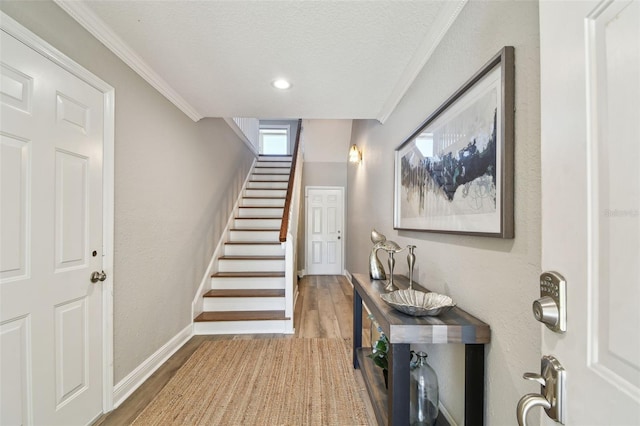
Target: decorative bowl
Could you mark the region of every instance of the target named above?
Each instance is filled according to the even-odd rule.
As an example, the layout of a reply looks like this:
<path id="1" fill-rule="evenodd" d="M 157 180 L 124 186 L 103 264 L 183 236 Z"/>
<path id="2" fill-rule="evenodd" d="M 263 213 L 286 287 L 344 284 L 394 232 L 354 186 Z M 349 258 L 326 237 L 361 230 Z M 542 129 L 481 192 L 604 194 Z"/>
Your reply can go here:
<path id="1" fill-rule="evenodd" d="M 450 297 L 448 296 L 432 292 L 427 293 L 411 289 L 405 289 L 381 294 L 380 297 L 388 304 L 397 310 L 409 315 L 416 316 L 436 316 L 449 310 L 456 305 Z"/>

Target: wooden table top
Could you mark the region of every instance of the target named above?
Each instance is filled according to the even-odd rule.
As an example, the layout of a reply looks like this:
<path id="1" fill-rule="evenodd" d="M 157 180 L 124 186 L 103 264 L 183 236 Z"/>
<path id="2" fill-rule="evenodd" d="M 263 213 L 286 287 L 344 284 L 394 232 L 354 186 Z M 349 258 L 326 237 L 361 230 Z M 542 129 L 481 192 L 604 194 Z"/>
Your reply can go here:
<path id="1" fill-rule="evenodd" d="M 442 344 L 451 343 L 474 344 L 490 343 L 490 326 L 456 306 L 452 309 L 438 316 L 431 316 L 415 317 L 396 310 L 381 299 L 379 294 L 384 293 L 385 281 L 373 280 L 366 274 L 353 274 L 353 280 L 354 287 L 379 324 L 391 343 L 419 343 Z M 394 285 L 400 289 L 408 289 L 408 278 L 394 274 Z M 418 285 L 414 281 L 414 290 L 429 291 Z"/>

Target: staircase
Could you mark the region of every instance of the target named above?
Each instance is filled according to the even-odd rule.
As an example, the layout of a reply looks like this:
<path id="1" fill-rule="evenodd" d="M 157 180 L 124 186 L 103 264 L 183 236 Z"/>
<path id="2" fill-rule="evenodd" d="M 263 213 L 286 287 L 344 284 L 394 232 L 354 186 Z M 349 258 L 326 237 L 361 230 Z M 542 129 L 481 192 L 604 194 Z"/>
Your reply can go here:
<path id="1" fill-rule="evenodd" d="M 211 275 L 211 289 L 204 294 L 203 312 L 194 319 L 194 334 L 228 334 L 283 333 L 288 319 L 285 314 L 285 250 L 279 236 L 291 165 L 291 156 L 259 156 L 245 187 L 227 240 L 224 244 L 223 255 L 218 258 L 218 272 Z"/>

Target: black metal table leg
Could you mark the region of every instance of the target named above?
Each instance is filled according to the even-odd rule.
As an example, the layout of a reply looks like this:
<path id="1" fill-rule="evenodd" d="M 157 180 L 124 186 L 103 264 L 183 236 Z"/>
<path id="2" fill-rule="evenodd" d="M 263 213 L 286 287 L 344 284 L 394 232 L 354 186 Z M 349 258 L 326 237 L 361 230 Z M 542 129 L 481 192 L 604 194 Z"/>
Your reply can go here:
<path id="1" fill-rule="evenodd" d="M 465 426 L 482 426 L 484 422 L 484 344 L 465 344 Z"/>
<path id="2" fill-rule="evenodd" d="M 354 287 L 353 306 L 353 364 L 355 369 L 359 368 L 357 357 L 356 350 L 362 346 L 362 299 L 360 295 Z"/>
<path id="3" fill-rule="evenodd" d="M 410 344 L 390 344 L 388 354 L 389 367 L 388 402 L 388 413 L 389 425 L 409 425 L 409 405 L 410 397 L 409 393 L 410 389 L 409 385 L 410 363 Z"/>

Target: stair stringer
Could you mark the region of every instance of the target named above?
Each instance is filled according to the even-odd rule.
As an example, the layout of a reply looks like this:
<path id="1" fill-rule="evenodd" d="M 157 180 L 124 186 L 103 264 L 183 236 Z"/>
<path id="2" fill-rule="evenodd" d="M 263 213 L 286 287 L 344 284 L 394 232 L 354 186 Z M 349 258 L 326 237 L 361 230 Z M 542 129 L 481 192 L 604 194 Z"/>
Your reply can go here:
<path id="1" fill-rule="evenodd" d="M 219 257 L 224 249 L 224 243 L 228 240 L 230 229 L 232 229 L 238 212 L 241 201 L 258 159 L 258 156 L 254 159 L 233 207 L 231 211 L 225 227 L 221 233 L 220 238 L 198 288 L 192 301 L 191 318 L 196 318 L 204 309 L 204 302 L 203 295 L 209 290 L 204 287 L 210 285 L 211 275 L 217 272 L 217 261 Z"/>

